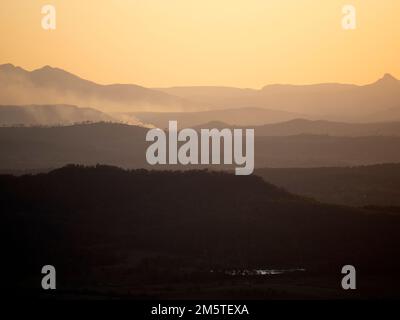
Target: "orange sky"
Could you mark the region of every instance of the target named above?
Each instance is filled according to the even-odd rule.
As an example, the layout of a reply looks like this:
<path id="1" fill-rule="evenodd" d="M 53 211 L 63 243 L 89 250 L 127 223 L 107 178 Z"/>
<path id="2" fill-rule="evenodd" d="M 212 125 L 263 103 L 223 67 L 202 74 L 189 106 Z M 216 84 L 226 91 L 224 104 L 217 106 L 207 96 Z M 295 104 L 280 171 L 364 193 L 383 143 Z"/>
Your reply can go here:
<path id="1" fill-rule="evenodd" d="M 257 88 L 269 83 L 287 83 L 300 84 L 324 82 L 341 82 L 362 84 L 374 81 L 387 71 L 400 78 L 400 0 L 322 0 L 100 0 L 1 0 L 0 5 L 0 63 L 12 63 L 30 70 L 46 65 L 56 66 L 100 83 L 134 83 L 150 87 L 182 85 L 221 85 Z M 47 32 L 41 28 L 41 6 L 45 4 L 55 4 L 57 11 L 57 30 Z M 342 6 L 349 3 L 355 5 L 357 12 L 357 30 L 345 31 L 341 28 Z"/>

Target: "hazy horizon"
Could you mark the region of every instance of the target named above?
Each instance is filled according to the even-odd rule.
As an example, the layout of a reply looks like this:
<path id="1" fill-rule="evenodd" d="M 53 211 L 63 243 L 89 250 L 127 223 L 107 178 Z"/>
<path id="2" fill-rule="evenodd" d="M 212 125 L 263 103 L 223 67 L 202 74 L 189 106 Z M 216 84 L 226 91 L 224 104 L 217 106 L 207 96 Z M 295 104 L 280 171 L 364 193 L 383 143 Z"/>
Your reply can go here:
<path id="1" fill-rule="evenodd" d="M 318 2 L 308 0 L 298 1 L 268 1 L 254 0 L 237 4 L 227 0 L 217 1 L 189 1 L 173 0 L 166 2 L 153 1 L 137 2 L 118 1 L 111 4 L 107 1 L 51 1 L 57 11 L 57 30 L 46 31 L 41 28 L 41 8 L 45 3 L 40 0 L 29 1 L 7 0 L 0 3 L 0 34 L 2 41 L 0 60 L 23 66 L 31 70 L 49 64 L 100 83 L 136 83 L 148 87 L 219 85 L 238 87 L 259 88 L 267 84 L 280 83 L 303 84 L 332 82 L 363 84 L 370 83 L 388 71 L 396 76 L 400 76 L 400 66 L 397 62 L 400 55 L 400 28 L 397 21 L 400 3 L 394 0 L 377 1 L 367 0 L 351 1 L 357 10 L 357 29 L 344 31 L 341 26 L 343 1 L 337 0 Z"/>
<path id="2" fill-rule="evenodd" d="M 218 120 L 232 124 L 250 125 L 277 122 L 298 118 L 353 122 L 391 121 L 400 119 L 400 112 L 397 106 L 400 104 L 400 81 L 393 76 L 387 73 L 370 84 L 362 85 L 330 83 L 309 85 L 267 85 L 258 90 L 216 86 L 190 87 L 148 88 L 133 84 L 116 84 L 102 85 L 58 67 L 47 66 L 31 71 L 9 63 L 0 65 L 0 104 L 5 105 L 50 105 L 66 104 L 95 109 L 105 112 L 180 112 L 222 110 L 233 109 L 247 111 L 234 115 L 209 114 L 206 122 Z M 126 118 L 137 123 L 136 117 L 131 114 Z M 270 112 L 257 114 L 255 107 Z"/>
<path id="3" fill-rule="evenodd" d="M 106 86 L 109 85 L 136 85 L 147 88 L 156 90 L 161 89 L 186 88 L 227 88 L 248 90 L 261 90 L 265 87 L 279 85 L 286 86 L 306 86 L 334 84 L 343 85 L 363 86 L 375 83 L 377 81 L 387 76 L 390 76 L 399 81 L 400 77 L 395 74 L 389 70 L 378 75 L 374 78 L 368 82 L 363 83 L 349 82 L 345 82 L 335 81 L 334 79 L 323 82 L 296 83 L 282 82 L 278 83 L 276 82 L 266 83 L 259 87 L 241 86 L 243 87 L 235 86 L 231 86 L 223 84 L 217 84 L 213 85 L 209 84 L 197 85 L 188 84 L 176 85 L 167 85 L 162 87 L 152 86 L 145 86 L 139 82 L 135 82 L 125 83 L 118 81 L 114 82 L 102 83 L 75 73 L 67 69 L 64 69 L 56 65 L 52 65 L 46 64 L 39 66 L 35 68 L 31 68 L 11 62 L 7 61 L 0 61 L 0 67 L 3 66 L 9 65 L 15 68 L 20 68 L 28 72 L 32 72 L 48 68 L 54 69 L 58 69 L 71 74 L 80 78 L 97 84 Z"/>

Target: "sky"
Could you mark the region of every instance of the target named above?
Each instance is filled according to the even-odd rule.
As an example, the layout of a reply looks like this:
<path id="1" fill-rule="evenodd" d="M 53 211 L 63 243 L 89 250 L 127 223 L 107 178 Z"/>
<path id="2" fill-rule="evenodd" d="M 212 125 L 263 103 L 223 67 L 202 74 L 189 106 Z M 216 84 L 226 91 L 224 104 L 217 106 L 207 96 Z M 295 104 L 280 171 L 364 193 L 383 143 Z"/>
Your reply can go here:
<path id="1" fill-rule="evenodd" d="M 99 83 L 133 83 L 149 87 L 162 87 L 192 85 L 217 85 L 256 88 L 275 83 L 307 84 L 311 83 L 332 82 L 363 84 L 374 82 L 386 72 L 400 78 L 400 0 L 392 0 L 250 0 L 15 0 L 0 0 L 0 63 L 10 63 L 32 70 L 47 65 L 58 67 Z M 42 16 L 41 9 L 44 4 L 55 5 L 57 22 L 56 30 L 44 30 L 41 25 Z M 342 6 L 352 4 L 356 9 L 356 30 L 343 30 L 341 22 L 343 16 Z"/>

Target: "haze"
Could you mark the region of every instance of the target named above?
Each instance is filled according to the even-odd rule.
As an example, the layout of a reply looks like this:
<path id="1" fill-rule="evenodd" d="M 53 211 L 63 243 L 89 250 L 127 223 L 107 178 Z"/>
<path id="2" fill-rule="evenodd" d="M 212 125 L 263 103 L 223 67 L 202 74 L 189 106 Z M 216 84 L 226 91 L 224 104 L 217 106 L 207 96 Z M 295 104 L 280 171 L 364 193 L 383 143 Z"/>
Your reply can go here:
<path id="1" fill-rule="evenodd" d="M 388 71 L 398 78 L 400 74 L 398 59 L 400 55 L 400 25 L 398 21 L 400 2 L 396 0 L 355 0 L 351 2 L 357 9 L 357 30 L 344 32 L 340 24 L 342 16 L 341 7 L 348 2 L 341 0 L 317 1 L 263 0 L 237 1 L 155 0 L 117 1 L 93 0 L 51 0 L 57 10 L 57 31 L 46 31 L 41 28 L 41 6 L 49 2 L 34 0 L 3 0 L 0 4 L 0 36 L 2 40 L 0 55 L 0 63 L 12 63 L 32 70 L 45 65 L 54 65 L 102 84 L 115 83 L 134 83 L 148 87 L 163 87 L 185 85 L 218 85 L 259 88 L 267 84 L 276 83 L 306 84 L 310 83 L 339 82 L 361 84 L 371 83 Z"/>

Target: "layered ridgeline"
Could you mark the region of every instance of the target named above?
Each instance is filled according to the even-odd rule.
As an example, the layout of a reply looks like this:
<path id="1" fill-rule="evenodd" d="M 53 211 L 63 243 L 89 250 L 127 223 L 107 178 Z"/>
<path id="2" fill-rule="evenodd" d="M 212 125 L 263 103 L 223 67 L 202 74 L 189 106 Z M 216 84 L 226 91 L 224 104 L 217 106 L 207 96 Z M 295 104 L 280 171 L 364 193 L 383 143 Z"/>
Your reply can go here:
<path id="1" fill-rule="evenodd" d="M 2 253 L 3 260 L 13 263 L 3 264 L 8 280 L 34 287 L 40 282 L 40 269 L 45 263 L 57 266 L 57 292 L 67 291 L 69 295 L 81 292 L 112 292 L 118 290 L 123 293 L 148 297 L 154 290 L 160 292 L 160 283 L 171 288 L 163 294 L 172 294 L 174 286 L 184 291 L 178 299 L 194 293 L 193 288 L 200 286 L 197 292 L 210 286 L 204 284 L 224 278 L 224 270 L 281 269 L 306 269 L 300 284 L 295 284 L 296 295 L 305 292 L 316 296 L 337 291 L 343 295 L 345 291 L 340 289 L 340 272 L 342 265 L 355 264 L 362 279 L 358 294 L 368 287 L 367 275 L 390 276 L 391 282 L 379 281 L 373 292 L 377 297 L 389 291 L 379 291 L 394 283 L 400 263 L 400 216 L 384 214 L 337 206 L 325 205 L 290 194 L 254 176 L 235 176 L 229 173 L 198 171 L 177 172 L 136 170 L 126 171 L 113 167 L 85 167 L 70 166 L 45 174 L 22 176 L 0 176 L 0 191 L 4 200 L 2 208 L 2 232 L 6 245 Z M 311 290 L 304 282 L 314 274 L 332 274 L 335 281 L 313 280 L 318 290 Z M 256 292 L 260 298 L 272 292 L 264 292 L 260 286 Z M 242 299 L 251 288 L 247 284 L 241 292 Z M 277 286 L 281 293 L 290 288 Z"/>
<path id="2" fill-rule="evenodd" d="M 177 119 L 180 128 L 193 128 L 197 130 L 204 128 L 215 128 L 219 129 L 228 128 L 232 129 L 237 128 L 254 128 L 256 136 L 281 136 L 304 135 L 325 135 L 343 137 L 378 136 L 400 136 L 400 121 L 361 123 L 350 123 L 319 120 L 296 119 L 280 122 L 273 121 L 269 116 L 270 111 L 261 109 L 239 109 L 232 110 L 201 112 L 173 113 L 134 113 L 136 118 L 146 123 L 151 123 L 159 128 L 168 128 L 168 122 L 172 119 Z M 213 118 L 215 121 L 206 122 L 206 118 Z M 240 120 L 235 121 L 236 115 Z M 247 110 L 253 110 L 253 112 L 248 113 Z M 248 124 L 253 122 L 253 126 Z"/>
<path id="3" fill-rule="evenodd" d="M 400 136 L 400 121 L 361 123 L 348 123 L 317 120 L 296 119 L 290 121 L 259 126 L 255 127 L 256 135 L 263 136 L 275 136 L 308 135 L 325 135 L 341 137 L 351 137 L 374 136 Z"/>
<path id="4" fill-rule="evenodd" d="M 300 118 L 311 118 L 308 116 L 303 114 L 259 108 L 238 108 L 236 109 L 230 109 L 214 110 L 191 112 L 144 112 L 122 113 L 126 117 L 133 117 L 145 123 L 149 123 L 157 127 L 162 128 L 168 127 L 168 121 L 173 120 L 178 121 L 179 126 L 183 128 L 202 127 L 206 126 L 210 123 L 220 122 L 220 126 L 227 127 L 236 125 L 237 126 L 260 126 L 266 124 L 281 122 L 287 121 Z"/>
<path id="5" fill-rule="evenodd" d="M 151 89 L 131 84 L 118 84 L 102 85 L 79 77 L 61 69 L 48 66 L 31 71 L 8 64 L 0 65 L 0 105 L 55 105 L 66 104 L 86 108 L 93 108 L 120 117 L 132 123 L 138 122 L 136 117 L 142 118 L 142 122 L 159 126 L 167 120 L 177 120 L 187 127 L 213 121 L 221 121 L 233 125 L 259 125 L 287 121 L 299 118 L 318 120 L 354 122 L 400 121 L 400 82 L 392 76 L 388 74 L 372 84 L 362 86 L 343 84 L 321 84 L 301 86 L 287 85 L 269 85 L 259 90 L 222 87 L 187 87 Z"/>
<path id="6" fill-rule="evenodd" d="M 284 111 L 306 115 L 315 118 L 334 121 L 359 122 L 387 121 L 400 120 L 400 81 L 389 74 L 385 74 L 382 78 L 371 84 L 360 86 L 356 85 L 331 83 L 310 85 L 268 85 L 260 90 L 223 87 L 184 87 L 162 88 L 158 90 L 199 103 L 207 105 L 215 109 L 238 108 L 245 108 L 250 107 Z"/>
<path id="7" fill-rule="evenodd" d="M 148 128 L 128 125 L 109 123 L 97 123 L 45 128 L 31 127 L 6 127 L 0 128 L 0 146 L 2 153 L 0 160 L 0 170 L 5 171 L 48 169 L 60 167 L 70 163 L 93 165 L 97 163 L 115 165 L 127 168 L 149 168 L 146 158 L 146 149 L 152 144 L 145 139 Z M 364 165 L 391 162 L 400 162 L 400 136 L 371 136 L 339 137 L 324 135 L 311 135 L 304 134 L 289 136 L 255 136 L 255 168 L 272 167 L 300 167 Z M 188 167 L 169 165 L 165 169 L 183 169 Z M 235 169 L 228 166 L 214 166 L 213 169 Z"/>
<path id="8" fill-rule="evenodd" d="M 48 104 L 66 104 L 75 105 L 81 107 L 91 107 L 102 111 L 109 112 L 148 110 L 155 111 L 174 111 L 183 110 L 186 108 L 190 109 L 190 103 L 181 98 L 175 97 L 165 93 L 158 91 L 131 84 L 120 84 L 102 85 L 79 77 L 61 69 L 48 66 L 32 71 L 28 71 L 22 68 L 9 64 L 0 65 L 0 104 L 7 105 L 28 105 L 35 104 L 39 105 Z"/>

